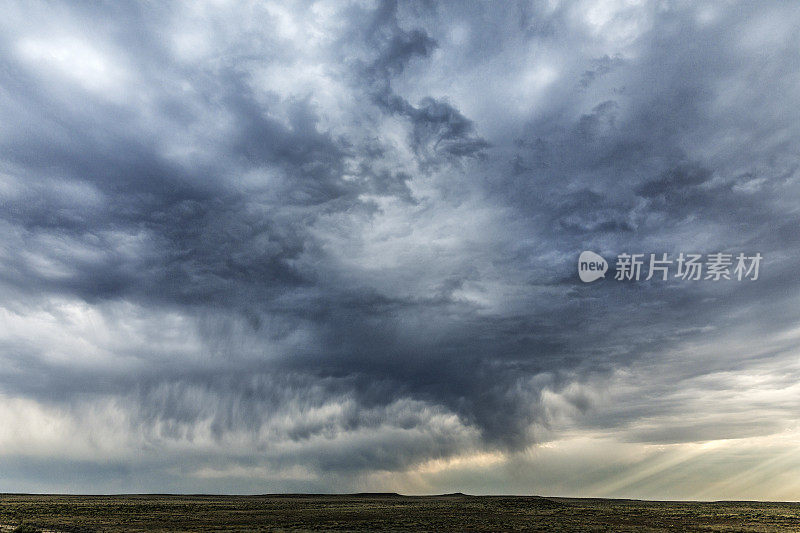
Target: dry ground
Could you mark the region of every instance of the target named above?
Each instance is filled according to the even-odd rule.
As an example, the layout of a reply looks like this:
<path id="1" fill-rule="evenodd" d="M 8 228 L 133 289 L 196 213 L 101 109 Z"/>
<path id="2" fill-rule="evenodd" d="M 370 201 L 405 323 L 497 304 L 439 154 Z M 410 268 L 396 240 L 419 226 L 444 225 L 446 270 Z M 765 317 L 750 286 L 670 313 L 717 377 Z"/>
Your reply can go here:
<path id="1" fill-rule="evenodd" d="M 325 496 L 299 495 L 262 496 L 185 496 L 163 495 L 84 496 L 0 494 L 0 524 L 4 533 L 24 524 L 27 531 L 106 532 L 161 531 L 514 531 L 618 531 L 720 531 L 733 532 L 800 531 L 800 503 L 718 502 L 711 503 L 526 497 L 468 496 L 461 495 L 418 497 L 391 495 L 347 495 Z"/>

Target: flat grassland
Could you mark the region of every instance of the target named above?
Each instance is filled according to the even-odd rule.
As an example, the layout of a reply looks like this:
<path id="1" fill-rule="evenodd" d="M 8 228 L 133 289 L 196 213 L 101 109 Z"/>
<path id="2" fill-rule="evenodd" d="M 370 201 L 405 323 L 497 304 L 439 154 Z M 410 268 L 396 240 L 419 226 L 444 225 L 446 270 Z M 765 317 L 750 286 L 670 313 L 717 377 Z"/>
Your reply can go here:
<path id="1" fill-rule="evenodd" d="M 732 502 L 662 502 L 626 500 L 454 495 L 415 497 L 391 494 L 220 496 L 196 495 L 135 495 L 89 496 L 0 494 L 0 531 L 116 532 L 153 531 L 479 531 L 610 531 L 617 532 L 706 531 L 739 532 L 800 531 L 800 503 Z"/>

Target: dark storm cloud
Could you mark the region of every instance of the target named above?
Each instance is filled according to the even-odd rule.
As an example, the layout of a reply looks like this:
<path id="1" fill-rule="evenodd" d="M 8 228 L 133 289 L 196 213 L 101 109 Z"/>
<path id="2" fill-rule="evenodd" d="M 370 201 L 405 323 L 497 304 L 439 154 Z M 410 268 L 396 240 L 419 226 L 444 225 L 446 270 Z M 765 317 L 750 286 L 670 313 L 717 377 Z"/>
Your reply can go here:
<path id="1" fill-rule="evenodd" d="M 543 393 L 557 391 L 577 413 L 592 413 L 593 398 L 568 386 L 606 375 L 701 337 L 703 331 L 732 329 L 743 317 L 767 335 L 797 321 L 792 267 L 800 254 L 794 233 L 796 90 L 774 73 L 797 64 L 797 48 L 778 41 L 765 53 L 744 45 L 769 36 L 747 34 L 743 17 L 726 14 L 703 26 L 691 7 L 618 13 L 599 31 L 568 6 L 488 9 L 486 4 L 423 5 L 386 3 L 349 7 L 307 33 L 301 21 L 311 6 L 192 13 L 139 6 L 57 7 L 66 21 L 54 38 L 26 21 L 24 6 L 7 22 L 0 70 L 2 271 L 5 306 L 21 317 L 69 300 L 98 308 L 105 328 L 127 339 L 122 347 L 65 312 L 54 312 L 55 330 L 80 331 L 103 357 L 88 363 L 87 346 L 21 333 L 4 341 L 0 390 L 81 417 L 95 402 L 120 406 L 126 427 L 145 446 L 170 448 L 175 443 L 246 443 L 243 448 L 187 455 L 192 466 L 305 466 L 317 473 L 396 470 L 473 448 L 521 450 L 555 427 Z M 577 255 L 586 248 L 602 253 L 762 252 L 766 259 L 757 290 L 746 284 L 666 282 L 580 284 L 574 272 Z M 648 442 L 737 433 L 746 423 L 715 432 L 699 425 L 634 431 L 632 439 Z M 583 419 L 587 427 L 621 427 L 654 411 L 649 404 L 614 418 Z M 632 16 L 636 34 L 608 43 L 603 36 L 628 29 L 613 24 Z M 780 106 L 740 88 L 755 77 Z M 717 369 L 711 364 L 675 371 L 677 380 Z M 796 9 L 774 6 L 760 16 L 797 18 Z M 539 62 L 557 71 L 539 88 Z M 285 486 L 320 487 L 325 482 L 291 480 Z M 174 43 L 187 30 L 188 52 Z M 205 42 L 191 41 L 198 26 Z"/>
<path id="2" fill-rule="evenodd" d="M 447 154 L 458 156 L 472 155 L 489 146 L 486 141 L 474 135 L 474 124 L 450 104 L 429 97 L 422 99 L 417 107 L 393 91 L 391 85 L 392 78 L 403 73 L 408 63 L 415 58 L 426 58 L 438 44 L 421 29 L 402 30 L 397 19 L 397 3 L 388 1 L 378 10 L 368 40 L 380 48 L 379 56 L 365 69 L 365 77 L 371 88 L 376 103 L 391 113 L 396 113 L 407 117 L 413 125 L 413 146 L 417 155 L 426 160 L 425 153 L 431 152 L 436 155 Z"/>

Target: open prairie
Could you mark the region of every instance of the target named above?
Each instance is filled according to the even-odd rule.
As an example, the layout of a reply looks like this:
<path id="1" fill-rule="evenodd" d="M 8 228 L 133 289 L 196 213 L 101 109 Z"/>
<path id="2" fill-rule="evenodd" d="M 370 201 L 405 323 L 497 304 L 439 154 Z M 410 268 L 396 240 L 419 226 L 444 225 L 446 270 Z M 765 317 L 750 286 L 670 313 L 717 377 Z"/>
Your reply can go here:
<path id="1" fill-rule="evenodd" d="M 96 496 L 0 494 L 0 522 L 3 531 L 121 532 L 148 531 L 537 531 L 648 531 L 710 531 L 763 532 L 800 530 L 800 503 L 732 502 L 663 502 L 628 500 L 557 498 L 511 496 L 483 496 L 451 495 L 416 497 L 392 494 L 220 496 L 198 495 L 130 495 Z"/>

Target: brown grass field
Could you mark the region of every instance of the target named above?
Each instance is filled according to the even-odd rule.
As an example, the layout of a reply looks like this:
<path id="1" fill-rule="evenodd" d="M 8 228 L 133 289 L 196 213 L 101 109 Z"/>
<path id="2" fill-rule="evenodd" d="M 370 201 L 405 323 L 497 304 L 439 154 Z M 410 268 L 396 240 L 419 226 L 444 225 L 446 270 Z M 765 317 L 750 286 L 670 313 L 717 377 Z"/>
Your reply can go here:
<path id="1" fill-rule="evenodd" d="M 2 494 L 0 498 L 0 530 L 25 532 L 44 531 L 80 532 L 191 531 L 537 531 L 614 532 L 643 531 L 651 532 L 672 531 L 739 532 L 800 531 L 800 503 L 734 502 L 662 502 L 629 500 L 453 495 L 414 497 L 391 494 L 220 496 L 196 495 L 135 495 L 91 496 Z"/>

